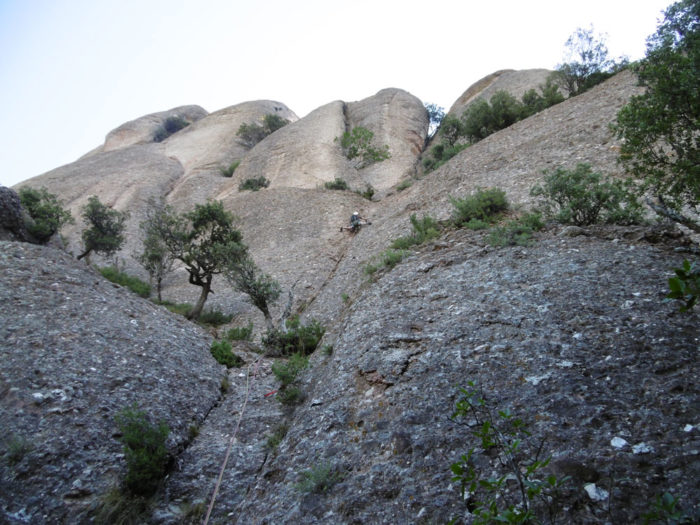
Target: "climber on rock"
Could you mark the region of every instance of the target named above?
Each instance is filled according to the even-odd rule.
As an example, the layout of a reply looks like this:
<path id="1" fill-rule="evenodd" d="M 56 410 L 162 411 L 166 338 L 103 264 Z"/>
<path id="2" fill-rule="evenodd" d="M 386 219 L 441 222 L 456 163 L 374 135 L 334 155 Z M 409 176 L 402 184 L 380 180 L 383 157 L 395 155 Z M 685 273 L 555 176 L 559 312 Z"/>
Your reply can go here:
<path id="1" fill-rule="evenodd" d="M 348 230 L 352 233 L 357 233 L 362 225 L 368 225 L 372 223 L 359 215 L 359 212 L 355 211 L 352 215 L 350 219 L 350 227 L 341 227 L 340 231 Z"/>

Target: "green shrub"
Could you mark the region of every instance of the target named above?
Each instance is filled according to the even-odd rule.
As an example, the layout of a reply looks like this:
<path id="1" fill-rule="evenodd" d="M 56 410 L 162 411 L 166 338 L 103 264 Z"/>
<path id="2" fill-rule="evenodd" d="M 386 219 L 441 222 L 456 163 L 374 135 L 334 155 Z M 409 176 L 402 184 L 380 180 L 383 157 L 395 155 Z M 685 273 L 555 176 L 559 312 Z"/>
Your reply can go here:
<path id="1" fill-rule="evenodd" d="M 644 520 L 642 524 L 647 525 L 650 523 L 664 523 L 670 525 L 676 525 L 698 523 L 693 518 L 693 516 L 683 511 L 679 504 L 679 500 L 669 492 L 666 492 L 662 495 L 658 495 L 650 506 L 650 510 L 642 516 Z M 699 518 L 696 514 L 695 518 Z"/>
<path id="2" fill-rule="evenodd" d="M 500 216 L 504 212 L 508 209 L 508 203 L 504 191 L 496 188 L 478 189 L 476 193 L 470 196 L 463 198 L 457 198 L 449 197 L 453 206 L 452 221 L 458 227 L 462 227 L 474 220 L 492 223 L 496 221 Z"/>
<path id="3" fill-rule="evenodd" d="M 75 222 L 70 212 L 63 208 L 63 203 L 53 194 L 49 193 L 45 187 L 38 190 L 26 186 L 19 189 L 18 194 L 22 206 L 30 216 L 31 220 L 25 221 L 25 225 L 29 233 L 40 243 L 45 243 L 66 224 Z"/>
<path id="4" fill-rule="evenodd" d="M 251 341 L 253 332 L 253 323 L 249 322 L 248 326 L 242 327 L 234 327 L 230 329 L 226 332 L 225 339 L 232 341 Z"/>
<path id="5" fill-rule="evenodd" d="M 445 142 L 442 142 L 432 147 L 429 152 L 430 156 L 423 158 L 422 163 L 425 171 L 428 172 L 435 170 L 444 164 L 463 150 L 470 146 L 470 143 L 456 144 L 451 145 Z"/>
<path id="6" fill-rule="evenodd" d="M 237 135 L 241 143 L 246 147 L 251 148 L 275 131 L 288 124 L 290 121 L 274 114 L 266 114 L 263 118 L 263 124 L 251 123 L 242 123 L 238 130 Z"/>
<path id="7" fill-rule="evenodd" d="M 375 263 L 369 263 L 365 266 L 364 271 L 367 275 L 371 276 L 377 272 L 378 270 L 383 268 L 392 269 L 408 255 L 408 251 L 401 249 L 392 249 L 390 248 L 379 254 L 379 262 Z"/>
<path id="8" fill-rule="evenodd" d="M 244 363 L 243 359 L 239 356 L 233 353 L 231 344 L 227 341 L 213 341 L 210 350 L 211 354 L 220 364 L 224 365 L 228 368 L 237 367 L 235 368 L 241 367 Z"/>
<path id="9" fill-rule="evenodd" d="M 700 269 L 696 267 L 688 261 L 684 260 L 681 268 L 674 269 L 676 276 L 668 279 L 668 281 L 671 292 L 666 296 L 669 299 L 674 299 L 683 303 L 680 307 L 681 312 L 692 310 L 700 294 Z"/>
<path id="10" fill-rule="evenodd" d="M 151 503 L 151 499 L 146 497 L 140 496 L 114 488 L 103 495 L 100 499 L 94 511 L 94 522 L 98 525 L 138 525 L 147 522 L 147 516 Z"/>
<path id="11" fill-rule="evenodd" d="M 407 179 L 401 182 L 397 185 L 396 190 L 400 192 L 411 187 L 413 183 L 412 181 Z"/>
<path id="12" fill-rule="evenodd" d="M 212 326 L 220 326 L 229 323 L 233 319 L 233 314 L 225 314 L 218 310 L 204 310 L 200 316 L 197 320 L 200 324 L 204 324 Z"/>
<path id="13" fill-rule="evenodd" d="M 279 360 L 274 362 L 271 368 L 274 375 L 280 382 L 283 387 L 287 387 L 296 381 L 299 374 L 308 367 L 309 363 L 308 357 L 304 354 L 299 352 L 291 355 L 289 357 L 286 361 Z"/>
<path id="14" fill-rule="evenodd" d="M 349 131 L 344 132 L 340 139 L 340 143 L 343 150 L 344 154 L 348 160 L 358 159 L 355 168 L 361 169 L 374 163 L 383 161 L 391 157 L 388 146 L 376 147 L 372 144 L 374 133 L 366 128 L 358 126 Z"/>
<path id="15" fill-rule="evenodd" d="M 170 431 L 166 423 L 162 421 L 156 425 L 151 423 L 144 412 L 140 410 L 135 406 L 123 410 L 114 418 L 121 434 L 120 440 L 124 446 L 124 451 L 127 463 L 127 474 L 125 480 L 125 485 L 132 493 L 140 495 L 150 495 L 154 493 L 165 475 L 169 458 L 165 443 Z"/>
<path id="16" fill-rule="evenodd" d="M 488 242 L 494 246 L 513 246 L 511 245 L 525 246 L 530 245 L 533 233 L 542 229 L 544 225 L 541 220 L 541 216 L 536 213 L 531 213 L 514 220 L 509 221 L 503 226 L 494 227 L 489 233 Z"/>
<path id="17" fill-rule="evenodd" d="M 335 178 L 333 182 L 325 182 L 324 185 L 325 188 L 331 190 L 348 190 L 349 187 L 345 180 L 339 178 Z"/>
<path id="18" fill-rule="evenodd" d="M 22 436 L 11 435 L 7 443 L 7 449 L 5 454 L 5 458 L 9 466 L 15 465 L 21 462 L 24 457 L 34 449 L 34 445 L 29 440 Z"/>
<path id="19" fill-rule="evenodd" d="M 238 187 L 239 191 L 244 191 L 248 190 L 253 191 L 257 191 L 263 188 L 267 188 L 271 182 L 263 176 L 255 178 L 249 178 L 241 182 Z"/>
<path id="20" fill-rule="evenodd" d="M 622 182 L 603 178 L 600 173 L 593 172 L 589 164 L 579 163 L 573 171 L 558 167 L 554 172 L 544 171 L 545 177 L 543 186 L 536 186 L 531 189 L 531 195 L 540 197 L 539 209 L 545 216 L 563 224 L 571 224 L 582 226 L 598 223 L 633 224 L 642 221 L 642 208 L 634 194 L 626 188 Z"/>
<path id="21" fill-rule="evenodd" d="M 344 475 L 335 467 L 328 463 L 314 465 L 311 469 L 305 471 L 300 474 L 301 480 L 296 486 L 297 490 L 304 493 L 311 493 L 322 494 L 328 492 L 332 487 L 343 479 Z"/>
<path id="22" fill-rule="evenodd" d="M 285 405 L 290 406 L 297 405 L 303 402 L 306 396 L 302 390 L 297 386 L 289 386 L 280 390 L 277 394 L 277 400 L 281 403 Z"/>
<path id="23" fill-rule="evenodd" d="M 297 353 L 304 355 L 308 355 L 314 352 L 323 336 L 325 332 L 325 328 L 321 326 L 319 322 L 315 320 L 306 325 L 301 325 L 298 316 L 286 320 L 286 332 L 278 329 L 270 330 L 265 335 L 262 340 L 263 345 L 268 349 L 268 355 L 288 356 Z"/>
<path id="24" fill-rule="evenodd" d="M 240 164 L 241 162 L 240 160 L 236 160 L 229 165 L 228 168 L 220 168 L 220 173 L 221 171 L 222 176 L 229 178 L 232 177 L 235 171 Z"/>
<path id="25" fill-rule="evenodd" d="M 190 123 L 180 116 L 171 116 L 166 118 L 166 119 L 162 125 L 158 127 L 154 133 L 153 140 L 156 142 L 161 142 L 183 128 L 187 127 Z"/>
<path id="26" fill-rule="evenodd" d="M 437 221 L 429 215 L 425 215 L 419 220 L 415 214 L 411 214 L 410 219 L 413 230 L 409 236 L 400 237 L 392 242 L 391 247 L 396 250 L 405 250 L 438 237 L 440 227 Z"/>
<path id="27" fill-rule="evenodd" d="M 547 517 L 553 524 L 560 509 L 560 488 L 570 480 L 567 476 L 561 479 L 545 472 L 551 458 L 541 459 L 542 443 L 533 443 L 525 421 L 515 417 L 506 409 L 496 411 L 487 405 L 483 394 L 474 388 L 474 382 L 468 381 L 468 389 L 460 389 L 461 397 L 456 404 L 452 419 L 464 418 L 470 443 L 476 441 L 480 447 L 473 446 L 456 462 L 451 465 L 452 481 L 459 484 L 462 496 L 474 517 L 473 524 L 508 523 L 543 523 L 536 513 L 535 502 L 547 509 Z M 476 452 L 480 450 L 487 456 L 486 468 L 483 461 L 475 461 Z M 487 458 L 499 458 L 497 470 L 488 465 L 493 463 Z M 511 491 L 508 486 L 511 479 L 517 489 Z"/>
<path id="28" fill-rule="evenodd" d="M 137 278 L 120 271 L 116 268 L 112 266 L 99 268 L 99 271 L 102 276 L 114 283 L 127 288 L 141 297 L 148 298 L 151 292 L 151 288 L 149 284 Z"/>
<path id="29" fill-rule="evenodd" d="M 269 450 L 276 450 L 279 445 L 286 435 L 289 429 L 289 425 L 283 423 L 278 425 L 273 429 L 272 433 L 267 436 L 266 447 Z"/>

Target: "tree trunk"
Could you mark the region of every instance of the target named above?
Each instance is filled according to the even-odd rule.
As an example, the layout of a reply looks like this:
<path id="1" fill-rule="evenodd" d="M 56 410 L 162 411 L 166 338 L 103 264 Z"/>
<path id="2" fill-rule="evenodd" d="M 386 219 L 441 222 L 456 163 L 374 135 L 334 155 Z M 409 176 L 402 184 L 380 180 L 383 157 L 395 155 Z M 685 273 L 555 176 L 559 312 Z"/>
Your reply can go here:
<path id="1" fill-rule="evenodd" d="M 78 254 L 77 260 L 80 260 L 84 258 L 88 258 L 86 260 L 86 264 L 90 265 L 90 261 L 89 256 L 92 251 L 92 248 L 89 248 L 84 252 L 79 255 Z"/>
<path id="2" fill-rule="evenodd" d="M 273 331 L 275 327 L 270 313 L 269 312 L 269 311 L 266 307 L 262 312 L 264 316 L 266 325 L 268 331 Z"/>
<path id="3" fill-rule="evenodd" d="M 161 292 L 161 288 L 162 278 L 160 277 L 158 277 L 157 282 L 157 298 L 159 303 L 163 302 L 162 301 Z"/>
<path id="4" fill-rule="evenodd" d="M 208 276 L 205 281 L 202 285 L 202 290 L 199 298 L 194 308 L 187 314 L 187 318 L 191 320 L 196 320 L 200 317 L 205 303 L 210 292 L 211 286 L 212 276 Z"/>

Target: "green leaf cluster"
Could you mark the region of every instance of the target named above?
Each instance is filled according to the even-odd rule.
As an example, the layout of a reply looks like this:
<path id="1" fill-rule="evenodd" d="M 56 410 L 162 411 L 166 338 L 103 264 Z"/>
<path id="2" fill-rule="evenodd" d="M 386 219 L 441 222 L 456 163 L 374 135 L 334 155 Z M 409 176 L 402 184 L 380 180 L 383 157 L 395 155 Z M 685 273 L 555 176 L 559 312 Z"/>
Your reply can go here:
<path id="1" fill-rule="evenodd" d="M 220 364 L 224 365 L 228 368 L 237 367 L 241 367 L 244 363 L 243 359 L 239 356 L 233 353 L 231 344 L 227 341 L 223 340 L 224 341 L 213 341 L 210 350 L 211 354 Z"/>
<path id="2" fill-rule="evenodd" d="M 664 21 L 648 41 L 646 57 L 638 63 L 634 69 L 642 85 L 646 88 L 643 94 L 635 96 L 618 113 L 613 129 L 622 140 L 620 159 L 627 170 L 642 181 L 642 191 L 650 191 L 662 204 L 680 212 L 685 206 L 697 212 L 700 199 L 700 88 L 700 3 L 696 0 L 684 0 L 671 5 L 666 11 Z M 700 226 L 695 219 L 695 229 L 700 230 Z"/>
<path id="3" fill-rule="evenodd" d="M 594 172 L 589 164 L 579 163 L 572 171 L 558 166 L 553 172 L 545 171 L 545 177 L 543 186 L 537 185 L 531 189 L 531 195 L 541 198 L 537 207 L 545 216 L 563 224 L 571 224 L 582 226 L 598 223 L 633 224 L 641 222 L 642 218 L 641 205 L 634 194 L 624 182 L 605 178 L 600 173 Z"/>
<path id="4" fill-rule="evenodd" d="M 305 325 L 301 325 L 298 315 L 292 318 L 287 319 L 285 324 L 286 330 L 274 329 L 268 331 L 262 339 L 262 343 L 267 349 L 267 354 L 271 355 L 288 356 L 297 353 L 303 355 L 308 355 L 314 352 L 325 333 L 325 329 L 318 321 L 314 320 Z"/>
<path id="5" fill-rule="evenodd" d="M 238 187 L 239 191 L 247 191 L 245 190 L 253 191 L 257 191 L 261 189 L 269 187 L 270 181 L 263 176 L 259 177 L 251 178 L 246 179 L 240 183 Z"/>
<path id="6" fill-rule="evenodd" d="M 674 299 L 681 302 L 680 311 L 685 312 L 692 310 L 695 305 L 700 294 L 700 269 L 686 260 L 684 260 L 681 267 L 674 269 L 676 276 L 669 278 L 668 283 L 671 291 L 666 297 L 669 299 Z"/>
<path id="7" fill-rule="evenodd" d="M 349 131 L 345 131 L 340 140 L 340 144 L 347 159 L 350 160 L 357 159 L 355 166 L 357 169 L 361 169 L 374 163 L 383 161 L 391 157 L 388 145 L 377 147 L 372 144 L 374 133 L 365 127 L 358 126 Z"/>
<path id="8" fill-rule="evenodd" d="M 456 227 L 468 227 L 477 226 L 477 230 L 484 223 L 492 223 L 498 220 L 503 213 L 508 209 L 509 205 L 504 191 L 497 188 L 489 188 L 487 189 L 479 188 L 474 194 L 463 198 L 450 197 L 450 201 L 453 206 L 452 221 Z"/>
<path id="9" fill-rule="evenodd" d="M 275 114 L 265 114 L 262 120 L 262 124 L 252 123 L 242 123 L 238 130 L 237 135 L 241 143 L 246 147 L 251 148 L 268 136 L 279 129 L 287 125 L 290 121 Z"/>
<path id="10" fill-rule="evenodd" d="M 405 250 L 438 237 L 440 233 L 440 224 L 432 217 L 426 214 L 419 220 L 416 214 L 411 214 L 410 219 L 412 230 L 411 234 L 394 240 L 391 245 L 391 248 L 397 250 Z"/>
<path id="11" fill-rule="evenodd" d="M 112 266 L 99 268 L 100 274 L 111 282 L 127 288 L 131 291 L 144 298 L 148 298 L 151 292 L 151 288 L 149 284 L 133 276 L 131 276 L 124 272 L 119 271 L 116 267 Z"/>
<path id="12" fill-rule="evenodd" d="M 166 472 L 169 457 L 166 447 L 166 440 L 170 430 L 166 423 L 162 421 L 157 424 L 151 424 L 144 412 L 140 410 L 135 405 L 122 411 L 114 418 L 121 434 L 120 440 L 123 444 L 127 465 L 126 486 L 132 493 L 140 495 L 151 495 L 156 491 Z"/>
<path id="13" fill-rule="evenodd" d="M 63 208 L 63 203 L 53 194 L 48 192 L 46 188 L 35 189 L 26 186 L 19 189 L 18 193 L 22 207 L 27 211 L 31 220 L 25 222 L 26 229 L 38 242 L 43 243 L 47 242 L 64 224 L 75 223 L 71 213 Z"/>
<path id="14" fill-rule="evenodd" d="M 569 480 L 568 476 L 561 479 L 545 472 L 551 458 L 541 459 L 542 445 L 534 447 L 529 443 L 531 436 L 524 421 L 516 417 L 507 409 L 496 411 L 490 407 L 483 393 L 475 387 L 475 383 L 469 380 L 468 387 L 459 389 L 461 396 L 456 403 L 452 418 L 466 420 L 468 432 L 478 445 L 471 448 L 450 466 L 452 481 L 459 484 L 462 496 L 472 509 L 475 524 L 541 522 L 537 514 L 537 505 L 547 509 L 548 518 L 553 524 L 559 509 L 559 491 Z M 475 459 L 479 452 L 491 458 L 495 458 L 500 468 L 495 471 L 488 467 L 488 475 Z M 516 480 L 517 490 L 511 491 L 508 487 L 508 480 Z"/>
<path id="15" fill-rule="evenodd" d="M 88 227 L 81 233 L 85 251 L 77 258 L 85 257 L 93 251 L 106 256 L 112 255 L 120 249 L 126 240 L 124 235 L 125 223 L 129 213 L 115 210 L 101 203 L 97 196 L 90 196 L 87 203 L 82 209 L 81 215 Z"/>

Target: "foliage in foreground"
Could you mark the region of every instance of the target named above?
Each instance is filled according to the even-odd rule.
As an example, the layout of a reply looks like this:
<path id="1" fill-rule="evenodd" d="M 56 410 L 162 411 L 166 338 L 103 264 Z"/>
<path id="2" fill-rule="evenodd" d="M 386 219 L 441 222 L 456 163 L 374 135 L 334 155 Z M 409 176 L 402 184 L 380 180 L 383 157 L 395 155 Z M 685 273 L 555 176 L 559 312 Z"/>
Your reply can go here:
<path id="1" fill-rule="evenodd" d="M 280 381 L 281 385 L 277 393 L 277 400 L 284 405 L 296 405 L 303 401 L 305 395 L 296 383 L 300 373 L 309 366 L 309 362 L 308 357 L 300 352 L 292 354 L 286 361 L 279 360 L 274 362 L 272 366 L 272 371 L 276 378 Z"/>
<path id="2" fill-rule="evenodd" d="M 151 292 L 151 288 L 149 284 L 137 278 L 120 271 L 116 267 L 110 266 L 98 268 L 101 275 L 111 282 L 127 288 L 138 295 L 144 298 L 148 298 Z"/>
<path id="3" fill-rule="evenodd" d="M 686 260 L 684 260 L 681 268 L 674 268 L 676 276 L 668 279 L 669 287 L 671 291 L 666 297 L 669 299 L 674 299 L 681 302 L 680 311 L 685 312 L 692 310 L 694 307 L 700 294 L 700 269 Z"/>
<path id="4" fill-rule="evenodd" d="M 166 440 L 170 431 L 166 423 L 161 421 L 157 425 L 150 422 L 144 412 L 140 410 L 135 405 L 122 411 L 114 418 L 121 434 L 120 440 L 124 446 L 124 452 L 127 463 L 127 474 L 125 480 L 125 487 L 134 494 L 147 496 L 154 493 L 165 475 L 169 458 L 166 446 Z"/>
<path id="5" fill-rule="evenodd" d="M 18 193 L 22 207 L 27 211 L 31 220 L 24 223 L 27 230 L 38 242 L 43 243 L 47 242 L 54 234 L 58 232 L 63 225 L 70 223 L 75 223 L 71 213 L 63 208 L 63 203 L 53 194 L 48 192 L 47 188 L 34 189 L 26 186 L 19 189 Z"/>
<path id="6" fill-rule="evenodd" d="M 561 479 L 545 472 L 551 458 L 541 458 L 543 443 L 532 443 L 531 435 L 524 421 L 513 416 L 508 409 L 496 411 L 488 405 L 482 392 L 478 391 L 473 382 L 469 381 L 467 389 L 462 388 L 452 418 L 464 420 L 469 441 L 478 443 L 451 465 L 452 481 L 458 483 L 463 497 L 475 518 L 473 524 L 542 522 L 545 515 L 549 523 L 555 523 L 560 509 L 560 490 L 569 480 L 568 476 Z M 489 466 L 484 467 L 484 461 L 480 461 L 479 455 L 483 455 L 488 466 L 493 458 L 496 462 L 496 471 Z M 508 480 L 515 480 L 517 490 L 508 490 Z"/>
<path id="7" fill-rule="evenodd" d="M 632 97 L 627 105 L 620 110 L 613 128 L 622 140 L 620 159 L 627 170 L 642 181 L 641 191 L 649 191 L 658 202 L 655 210 L 700 232 L 699 220 L 682 216 L 683 207 L 700 212 L 700 89 L 700 3 L 696 0 L 684 0 L 671 5 L 665 12 L 665 19 L 648 41 L 646 57 L 635 67 L 640 83 L 646 88 L 643 94 Z"/>
<path id="8" fill-rule="evenodd" d="M 541 217 L 538 213 L 529 213 L 515 219 L 510 220 L 501 226 L 496 226 L 491 229 L 488 236 L 488 242 L 493 246 L 501 247 L 506 246 L 528 246 L 532 241 L 532 237 L 535 232 L 541 230 L 544 226 Z"/>
<path id="9" fill-rule="evenodd" d="M 633 193 L 623 182 L 605 178 L 599 173 L 593 172 L 590 165 L 580 162 L 573 171 L 559 167 L 553 172 L 546 172 L 543 185 L 533 187 L 531 191 L 532 196 L 541 197 L 538 208 L 545 216 L 563 224 L 571 224 L 582 226 L 594 224 L 599 222 L 625 225 L 639 223 L 642 219 L 641 205 Z"/>

